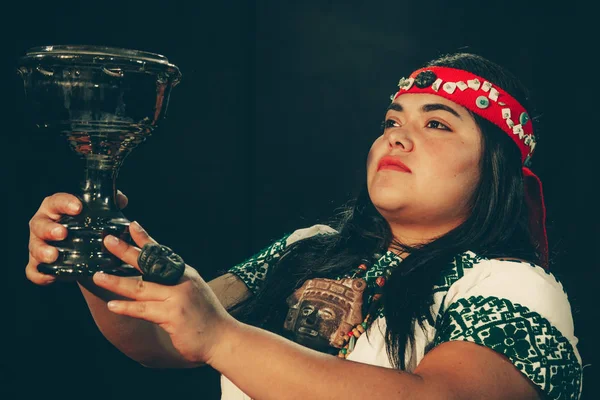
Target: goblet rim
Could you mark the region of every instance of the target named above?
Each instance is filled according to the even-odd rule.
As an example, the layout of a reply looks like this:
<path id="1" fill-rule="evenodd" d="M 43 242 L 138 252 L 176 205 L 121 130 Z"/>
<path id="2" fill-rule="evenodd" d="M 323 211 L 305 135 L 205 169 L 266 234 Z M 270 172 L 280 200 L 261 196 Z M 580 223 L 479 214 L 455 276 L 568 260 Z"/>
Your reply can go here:
<path id="1" fill-rule="evenodd" d="M 26 50 L 24 58 L 28 58 L 32 57 L 37 58 L 45 56 L 61 55 L 84 56 L 99 56 L 114 57 L 128 59 L 133 59 L 152 62 L 156 63 L 172 65 L 169 61 L 166 56 L 158 53 L 128 48 L 99 45 L 81 45 L 68 44 L 64 45 L 48 45 L 32 47 Z"/>

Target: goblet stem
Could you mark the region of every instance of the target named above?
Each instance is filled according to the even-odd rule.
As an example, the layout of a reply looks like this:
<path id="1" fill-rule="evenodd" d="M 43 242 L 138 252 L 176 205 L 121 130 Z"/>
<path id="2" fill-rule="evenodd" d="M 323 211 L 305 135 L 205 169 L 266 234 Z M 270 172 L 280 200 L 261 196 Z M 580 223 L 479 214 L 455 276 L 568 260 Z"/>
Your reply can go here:
<path id="1" fill-rule="evenodd" d="M 67 228 L 68 234 L 64 240 L 49 243 L 58 249 L 59 253 L 58 259 L 54 263 L 48 264 L 41 264 L 37 267 L 41 272 L 62 277 L 78 277 L 89 276 L 99 271 L 122 276 L 128 276 L 139 275 L 138 271 L 132 266 L 125 264 L 106 249 L 103 243 L 103 239 L 110 234 L 131 243 L 131 238 L 129 234 L 129 222 L 118 207 L 116 200 L 116 179 L 121 163 L 105 163 L 105 158 L 88 155 L 86 159 L 85 178 L 82 183 L 79 197 L 83 205 L 82 211 L 76 216 L 63 216 L 58 222 Z"/>
<path id="2" fill-rule="evenodd" d="M 120 165 L 107 168 L 103 168 L 97 159 L 86 157 L 85 175 L 81 188 L 82 193 L 81 195 L 82 201 L 89 209 L 107 211 L 119 211 L 116 201 L 116 179 Z"/>

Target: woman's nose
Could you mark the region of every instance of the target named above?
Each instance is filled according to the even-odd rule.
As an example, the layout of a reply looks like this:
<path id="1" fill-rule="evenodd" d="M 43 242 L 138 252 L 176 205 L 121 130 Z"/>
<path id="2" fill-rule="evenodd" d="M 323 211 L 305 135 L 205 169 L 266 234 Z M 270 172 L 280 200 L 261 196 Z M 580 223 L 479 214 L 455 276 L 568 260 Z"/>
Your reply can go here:
<path id="1" fill-rule="evenodd" d="M 412 151 L 413 147 L 413 143 L 406 133 L 407 132 L 397 129 L 388 135 L 388 141 L 390 149 L 397 149 L 408 152 Z"/>

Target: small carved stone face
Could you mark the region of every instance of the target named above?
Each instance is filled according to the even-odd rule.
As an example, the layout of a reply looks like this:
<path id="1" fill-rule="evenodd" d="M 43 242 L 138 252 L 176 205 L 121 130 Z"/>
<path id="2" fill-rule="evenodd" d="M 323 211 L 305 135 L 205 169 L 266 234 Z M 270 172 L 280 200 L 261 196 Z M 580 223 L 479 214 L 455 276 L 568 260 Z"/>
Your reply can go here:
<path id="1" fill-rule="evenodd" d="M 346 279 L 339 281 L 324 279 L 314 279 L 308 281 L 288 299 L 289 310 L 283 327 L 292 333 L 296 342 L 310 348 L 317 350 L 324 350 L 331 346 L 338 347 L 339 338 L 349 331 L 353 325 L 361 322 L 362 294 L 366 285 L 365 281 Z"/>
<path id="2" fill-rule="evenodd" d="M 295 336 L 297 342 L 313 349 L 325 349 L 330 346 L 329 339 L 337 329 L 341 318 L 347 314 L 348 310 L 324 300 L 314 299 L 305 299 L 298 306 L 298 311 L 293 325 L 293 329 Z"/>

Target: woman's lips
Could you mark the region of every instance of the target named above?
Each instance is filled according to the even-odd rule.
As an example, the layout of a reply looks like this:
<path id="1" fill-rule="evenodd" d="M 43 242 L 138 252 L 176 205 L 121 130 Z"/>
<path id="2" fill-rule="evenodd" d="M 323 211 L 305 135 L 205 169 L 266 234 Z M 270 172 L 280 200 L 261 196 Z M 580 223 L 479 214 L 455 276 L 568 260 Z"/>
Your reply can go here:
<path id="1" fill-rule="evenodd" d="M 402 172 L 411 173 L 411 170 L 403 163 L 399 159 L 390 156 L 386 156 L 381 159 L 378 166 L 378 171 L 385 169 L 393 170 Z"/>
<path id="2" fill-rule="evenodd" d="M 392 164 L 388 164 L 380 167 L 379 170 L 394 170 L 402 172 L 408 172 L 406 169 L 400 166 Z"/>

